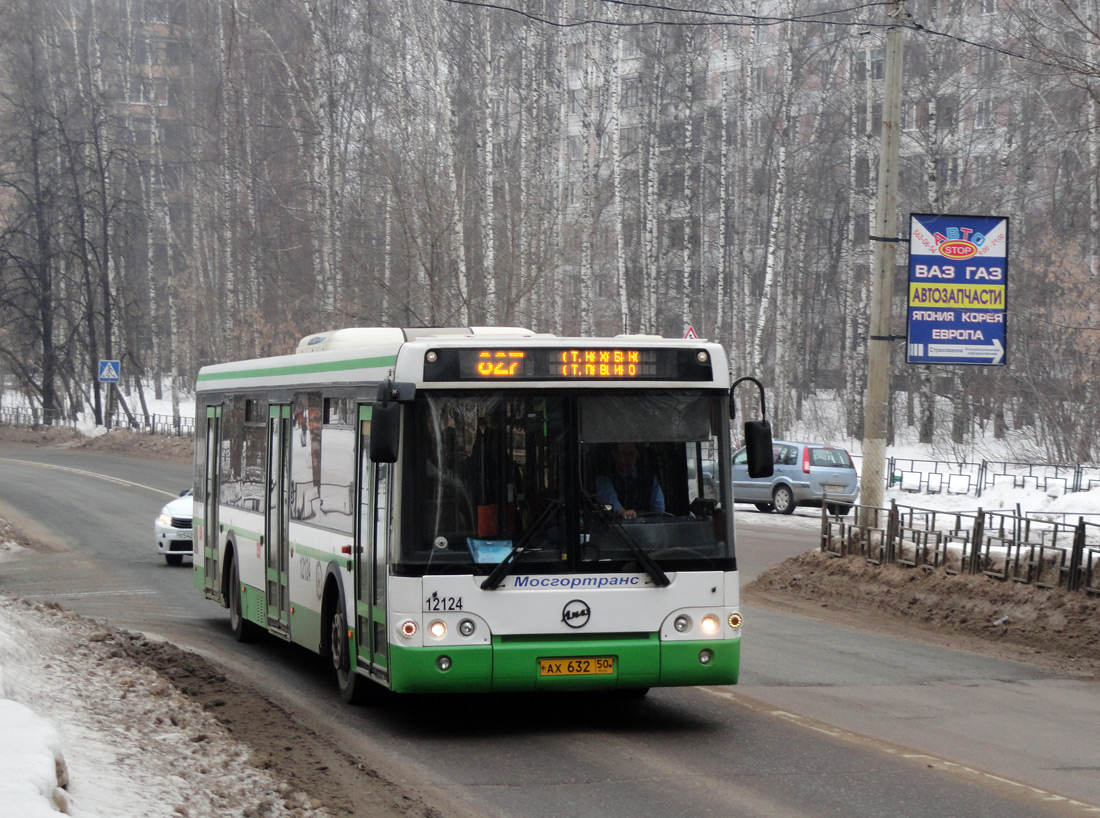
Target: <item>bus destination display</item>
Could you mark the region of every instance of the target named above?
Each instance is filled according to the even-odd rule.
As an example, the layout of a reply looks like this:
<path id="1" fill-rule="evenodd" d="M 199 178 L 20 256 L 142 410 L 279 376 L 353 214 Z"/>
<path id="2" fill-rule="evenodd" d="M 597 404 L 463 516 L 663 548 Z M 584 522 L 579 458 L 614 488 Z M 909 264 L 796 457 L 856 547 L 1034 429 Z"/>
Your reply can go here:
<path id="1" fill-rule="evenodd" d="M 550 373 L 541 373 L 534 371 L 532 365 L 537 361 L 536 350 L 513 350 L 496 349 L 477 351 L 473 362 L 476 375 L 485 378 L 513 378 L 522 379 L 529 376 L 546 374 L 563 378 L 576 378 L 593 379 L 653 377 L 656 373 L 653 350 L 648 350 L 643 364 L 643 352 L 635 349 L 571 349 L 555 350 L 550 360 L 542 362 L 549 364 Z"/>
<path id="2" fill-rule="evenodd" d="M 695 350 L 618 347 L 516 348 L 497 347 L 432 350 L 426 358 L 425 379 L 433 381 L 530 381 L 559 380 L 706 380 L 711 378 L 710 356 Z"/>

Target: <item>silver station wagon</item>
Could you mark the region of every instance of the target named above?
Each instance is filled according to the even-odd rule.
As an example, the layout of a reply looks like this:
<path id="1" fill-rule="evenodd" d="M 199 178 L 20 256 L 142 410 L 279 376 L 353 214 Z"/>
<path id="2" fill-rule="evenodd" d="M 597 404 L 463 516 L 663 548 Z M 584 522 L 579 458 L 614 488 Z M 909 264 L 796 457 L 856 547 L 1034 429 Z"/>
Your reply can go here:
<path id="1" fill-rule="evenodd" d="M 844 449 L 821 444 L 779 441 L 773 441 L 774 470 L 772 476 L 763 478 L 749 478 L 746 452 L 743 448 L 733 455 L 732 469 L 734 500 L 740 503 L 753 503 L 760 511 L 791 514 L 796 506 L 821 506 L 824 502 L 830 512 L 843 515 L 848 513 L 859 493 L 859 478 L 849 453 Z"/>

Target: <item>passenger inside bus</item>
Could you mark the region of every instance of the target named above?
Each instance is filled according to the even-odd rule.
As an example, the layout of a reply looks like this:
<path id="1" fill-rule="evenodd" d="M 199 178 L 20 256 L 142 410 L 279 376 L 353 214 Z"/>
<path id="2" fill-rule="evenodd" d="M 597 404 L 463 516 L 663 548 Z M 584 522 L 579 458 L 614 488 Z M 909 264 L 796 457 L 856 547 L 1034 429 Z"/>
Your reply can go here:
<path id="1" fill-rule="evenodd" d="M 610 507 L 617 518 L 634 519 L 641 513 L 665 513 L 665 498 L 657 475 L 642 458 L 637 444 L 633 442 L 618 442 L 611 447 L 612 464 L 596 477 L 595 494 L 600 503 Z"/>

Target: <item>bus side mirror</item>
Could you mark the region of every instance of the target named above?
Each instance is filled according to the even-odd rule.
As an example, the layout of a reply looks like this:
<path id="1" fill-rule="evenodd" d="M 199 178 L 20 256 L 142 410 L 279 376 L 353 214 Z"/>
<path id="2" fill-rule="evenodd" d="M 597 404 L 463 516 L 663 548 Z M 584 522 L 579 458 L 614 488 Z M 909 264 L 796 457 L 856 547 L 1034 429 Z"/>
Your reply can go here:
<path id="1" fill-rule="evenodd" d="M 734 392 L 738 385 L 745 381 L 750 381 L 756 385 L 760 394 L 761 419 L 744 422 L 744 435 L 748 473 L 751 478 L 771 477 L 774 466 L 772 435 L 769 421 L 766 418 L 766 406 L 763 386 L 757 379 L 750 377 L 738 378 L 731 386 L 730 395 L 730 418 L 734 419 L 736 406 Z"/>
<path id="2" fill-rule="evenodd" d="M 374 463 L 393 463 L 397 462 L 400 440 L 400 403 L 412 401 L 415 394 L 415 385 L 411 383 L 395 382 L 387 378 L 378 386 L 377 401 L 373 408 L 371 420 L 370 457 Z"/>
<path id="3" fill-rule="evenodd" d="M 773 447 L 770 423 L 766 420 L 745 421 L 744 428 L 748 473 L 751 478 L 771 477 L 773 473 Z"/>
<path id="4" fill-rule="evenodd" d="M 374 405 L 371 417 L 370 448 L 370 459 L 376 463 L 396 463 L 398 456 L 400 425 L 400 404 L 393 402 L 388 402 Z"/>

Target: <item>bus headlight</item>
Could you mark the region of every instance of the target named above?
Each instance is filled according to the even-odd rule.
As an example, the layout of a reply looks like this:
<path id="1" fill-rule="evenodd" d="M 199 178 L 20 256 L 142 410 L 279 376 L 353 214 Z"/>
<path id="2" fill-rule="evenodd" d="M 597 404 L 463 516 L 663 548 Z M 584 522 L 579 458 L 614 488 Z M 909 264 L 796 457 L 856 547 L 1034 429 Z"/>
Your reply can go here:
<path id="1" fill-rule="evenodd" d="M 713 614 L 707 614 L 702 619 L 700 623 L 701 630 L 708 635 L 712 635 L 718 632 L 719 626 L 719 620 L 717 616 Z"/>
<path id="2" fill-rule="evenodd" d="M 698 659 L 702 665 L 709 665 L 714 658 L 714 654 L 711 650 L 707 649 L 703 649 L 699 654 Z"/>
<path id="3" fill-rule="evenodd" d="M 452 664 L 451 658 L 445 655 L 442 655 L 437 658 L 436 663 L 440 671 L 446 672 L 451 668 Z"/>
<path id="4" fill-rule="evenodd" d="M 446 623 L 440 620 L 433 620 L 428 626 L 429 634 L 436 639 L 441 639 L 445 637 L 447 632 L 447 628 Z"/>
<path id="5" fill-rule="evenodd" d="M 735 630 L 740 628 L 742 623 L 742 616 L 738 613 L 735 612 L 730 614 L 727 621 L 730 627 Z"/>
<path id="6" fill-rule="evenodd" d="M 687 615 L 681 614 L 676 617 L 673 624 L 674 627 L 677 632 L 684 633 L 690 630 L 692 624 L 691 619 Z"/>
<path id="7" fill-rule="evenodd" d="M 473 620 L 467 619 L 462 619 L 458 625 L 458 630 L 461 635 L 465 637 L 472 636 L 476 629 L 476 626 Z"/>
<path id="8" fill-rule="evenodd" d="M 413 620 L 406 620 L 399 626 L 399 631 L 402 636 L 407 639 L 414 637 L 418 630 L 418 624 Z"/>

